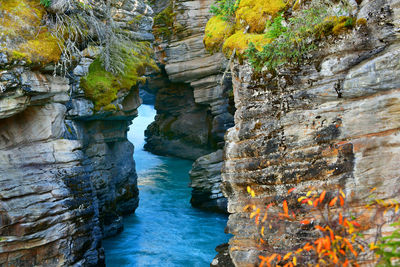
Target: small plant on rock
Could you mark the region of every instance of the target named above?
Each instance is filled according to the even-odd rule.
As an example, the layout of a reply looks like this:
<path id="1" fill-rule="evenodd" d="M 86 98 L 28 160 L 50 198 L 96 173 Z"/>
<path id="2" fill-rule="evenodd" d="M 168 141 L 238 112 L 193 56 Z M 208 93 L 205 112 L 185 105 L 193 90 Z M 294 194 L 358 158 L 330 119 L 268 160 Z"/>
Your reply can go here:
<path id="1" fill-rule="evenodd" d="M 50 7 L 51 3 L 51 0 L 40 0 L 40 2 L 43 6 L 48 7 Z"/>
<path id="2" fill-rule="evenodd" d="M 362 211 L 353 209 L 347 200 L 346 195 L 341 189 L 334 191 L 323 191 L 312 188 L 305 194 L 296 193 L 296 188 L 288 189 L 288 195 L 279 202 L 270 202 L 263 208 L 248 204 L 243 210 L 250 212 L 250 217 L 254 222 L 259 230 L 259 249 L 265 252 L 259 256 L 260 262 L 259 266 L 281 266 L 285 267 L 302 266 L 360 266 L 360 264 L 385 264 L 381 266 L 389 266 L 399 260 L 400 229 L 395 230 L 390 236 L 381 238 L 381 229 L 389 221 L 395 221 L 399 219 L 399 203 L 393 199 L 386 200 L 376 199 L 373 194 L 369 195 L 372 200 Z M 381 223 L 376 223 L 376 216 L 382 216 L 392 213 Z M 375 227 L 375 235 L 366 235 L 364 232 Z M 254 198 L 257 194 L 248 186 L 248 193 Z M 295 245 L 286 242 L 288 240 L 295 240 Z M 394 227 L 400 224 L 393 224 Z"/>

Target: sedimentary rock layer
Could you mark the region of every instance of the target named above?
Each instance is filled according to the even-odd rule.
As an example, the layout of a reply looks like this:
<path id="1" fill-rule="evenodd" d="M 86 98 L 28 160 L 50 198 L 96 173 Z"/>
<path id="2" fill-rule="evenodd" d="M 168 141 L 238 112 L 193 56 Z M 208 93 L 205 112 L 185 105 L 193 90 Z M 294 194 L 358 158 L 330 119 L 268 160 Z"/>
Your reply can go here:
<path id="1" fill-rule="evenodd" d="M 172 1 L 159 0 L 154 3 L 155 12 L 159 14 L 169 9 L 174 12 L 162 15 L 170 17 L 171 25 L 155 25 L 155 33 L 162 28 L 167 34 L 156 34 L 156 53 L 164 71 L 161 77 L 156 78 L 150 81 L 149 87 L 157 91 L 157 95 L 155 107 L 157 111 L 155 122 L 151 124 L 146 132 L 147 140 L 146 148 L 154 153 L 176 156 L 195 160 L 202 157 L 196 165 L 199 170 L 208 166 L 213 166 L 213 171 L 204 175 L 199 171 L 193 170 L 192 187 L 194 188 L 192 202 L 197 207 L 206 207 L 214 209 L 220 209 L 225 201 L 217 192 L 221 180 L 218 168 L 221 164 L 223 158 L 218 156 L 219 162 L 215 162 L 216 158 L 214 152 L 224 146 L 224 136 L 227 128 L 233 126 L 232 106 L 228 99 L 231 91 L 230 77 L 221 82 L 223 72 L 227 61 L 221 53 L 210 55 L 203 46 L 204 28 L 211 14 L 209 9 L 213 1 L 186 0 Z M 157 23 L 158 19 L 156 14 L 155 20 Z"/>
<path id="2" fill-rule="evenodd" d="M 255 75 L 249 65 L 236 63 L 232 65 L 235 104 L 237 109 L 235 116 L 235 126 L 228 131 L 223 172 L 224 191 L 228 198 L 228 211 L 233 214 L 229 218 L 228 229 L 234 236 L 230 241 L 230 254 L 236 266 L 254 266 L 258 261 L 257 257 L 261 252 L 257 240 L 258 232 L 247 211 L 243 211 L 244 206 L 251 203 L 262 206 L 270 200 L 278 200 L 289 188 L 296 187 L 301 193 L 310 185 L 320 188 L 343 188 L 351 205 L 360 208 L 368 201 L 365 197 L 371 188 L 376 187 L 380 198 L 398 198 L 400 147 L 399 129 L 400 93 L 400 44 L 399 40 L 400 2 L 383 0 L 375 1 L 364 0 L 354 11 L 358 18 L 367 18 L 367 24 L 335 40 L 328 41 L 322 45 L 310 61 L 306 61 L 298 70 L 280 70 L 276 76 Z M 268 236 L 266 250 L 294 248 L 300 241 L 297 229 L 282 229 L 281 236 L 288 234 L 286 239 L 278 244 L 268 245 L 275 236 Z M 251 200 L 246 190 L 250 185 L 257 196 Z"/>
<path id="3" fill-rule="evenodd" d="M 52 76 L 54 65 L 31 64 L 27 61 L 10 58 L 5 51 L 0 52 L 0 266 L 103 266 L 105 262 L 101 239 L 105 236 L 113 235 L 122 230 L 122 216 L 134 212 L 138 204 L 137 178 L 133 158 L 133 145 L 127 141 L 126 133 L 133 118 L 137 116 L 137 109 L 141 102 L 136 87 L 128 92 L 119 93 L 114 103 L 118 106 L 118 110 L 94 112 L 94 106 L 79 85 L 80 78 L 88 73 L 88 68 L 97 54 L 92 52 L 100 49 L 88 49 L 82 51 L 80 63 L 68 72 L 68 79 L 61 75 Z M 111 8 L 115 21 L 133 40 L 152 40 L 152 9 L 141 1 L 123 1 Z M 14 39 L 0 36 L 0 49 L 13 47 Z M 28 2 L 39 7 L 45 13 L 38 0 Z M 8 10 L 0 9 L 2 15 L 7 16 Z M 7 30 L 8 25 L 2 25 L 1 30 Z M 27 6 L 23 2 L 18 10 Z M 21 35 L 17 41 L 25 41 Z M 13 19 L 18 19 L 18 15 L 13 14 Z M 22 27 L 26 25 L 16 24 Z"/>

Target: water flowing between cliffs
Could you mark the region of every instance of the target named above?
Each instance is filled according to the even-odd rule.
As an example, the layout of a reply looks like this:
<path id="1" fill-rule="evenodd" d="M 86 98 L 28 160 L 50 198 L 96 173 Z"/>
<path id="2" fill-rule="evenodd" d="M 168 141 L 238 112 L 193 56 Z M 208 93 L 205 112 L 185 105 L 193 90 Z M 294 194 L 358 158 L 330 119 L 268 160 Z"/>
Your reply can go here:
<path id="1" fill-rule="evenodd" d="M 191 161 L 168 157 L 157 156 L 143 150 L 144 140 L 144 130 L 153 120 L 156 113 L 152 105 L 142 105 L 139 109 L 139 117 L 134 120 L 128 133 L 128 138 L 135 146 L 134 156 L 136 163 L 136 169 L 138 173 L 138 184 L 140 192 L 140 204 L 134 215 L 124 218 L 124 231 L 117 236 L 104 240 L 103 244 L 105 249 L 107 266 L 209 266 L 216 253 L 214 249 L 218 245 L 227 241 L 229 237 L 223 233 L 227 220 L 227 216 L 206 212 L 192 208 L 189 202 L 191 195 L 191 190 L 188 186 L 189 182 L 188 172 L 191 168 Z"/>

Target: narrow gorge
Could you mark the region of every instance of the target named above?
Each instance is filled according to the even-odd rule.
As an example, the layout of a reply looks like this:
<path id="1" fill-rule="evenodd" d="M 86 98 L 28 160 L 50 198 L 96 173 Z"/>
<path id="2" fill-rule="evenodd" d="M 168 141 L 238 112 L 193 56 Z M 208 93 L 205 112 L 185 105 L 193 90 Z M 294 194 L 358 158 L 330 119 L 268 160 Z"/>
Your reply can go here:
<path id="1" fill-rule="evenodd" d="M 399 221 L 400 163 L 400 0 L 394 0 L 121 0 L 0 0 L 0 266 L 148 266 L 357 266 L 396 266 L 400 253 L 387 256 L 383 236 L 393 235 L 399 228 L 393 222 Z M 326 238 L 319 246 L 317 237 Z"/>

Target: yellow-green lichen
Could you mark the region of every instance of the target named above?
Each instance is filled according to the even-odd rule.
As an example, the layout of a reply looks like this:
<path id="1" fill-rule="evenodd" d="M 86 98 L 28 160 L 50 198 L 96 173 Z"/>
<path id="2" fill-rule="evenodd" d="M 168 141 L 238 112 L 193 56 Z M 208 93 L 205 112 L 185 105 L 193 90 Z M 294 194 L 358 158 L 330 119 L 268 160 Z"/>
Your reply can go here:
<path id="1" fill-rule="evenodd" d="M 286 3 L 282 0 L 241 0 L 238 7 L 236 11 L 236 23 L 240 25 L 243 29 L 249 26 L 249 32 L 261 33 L 265 30 L 266 22 L 274 18 L 278 13 L 286 7 Z"/>
<path id="2" fill-rule="evenodd" d="M 29 63 L 39 64 L 42 65 L 53 62 L 57 62 L 60 58 L 61 54 L 60 43 L 57 39 L 48 32 L 46 26 L 42 25 L 42 20 L 46 12 L 39 0 L 0 0 L 0 4 L 1 8 L 0 13 L 0 18 L 1 22 L 0 29 L 0 36 L 7 36 L 7 47 L 3 51 L 7 52 L 11 59 L 21 60 L 25 60 Z"/>
<path id="3" fill-rule="evenodd" d="M 145 81 L 144 74 L 147 67 L 155 69 L 157 68 L 152 57 L 153 52 L 148 43 L 144 42 L 143 43 L 133 44 L 136 48 L 129 51 L 124 51 L 125 55 L 125 65 L 124 72 L 120 74 L 113 74 L 105 70 L 101 63 L 100 59 L 95 59 L 89 68 L 89 74 L 81 78 L 81 86 L 84 90 L 86 97 L 94 102 L 95 111 L 104 110 L 114 110 L 115 106 L 114 107 L 109 104 L 118 98 L 118 92 L 123 91 L 128 91 L 139 82 Z"/>
<path id="4" fill-rule="evenodd" d="M 365 18 L 361 18 L 356 21 L 356 25 L 360 26 L 365 25 L 367 24 L 367 20 Z"/>
<path id="5" fill-rule="evenodd" d="M 18 49 L 20 52 L 26 54 L 26 59 L 30 62 L 40 63 L 43 64 L 52 63 L 58 62 L 61 56 L 61 50 L 59 45 L 59 41 L 52 35 L 49 32 L 45 31 L 39 33 L 36 39 L 30 40 L 26 42 L 21 44 Z"/>
<path id="6" fill-rule="evenodd" d="M 106 111 L 117 111 L 117 108 L 115 104 L 109 104 L 105 106 L 104 106 L 103 110 Z"/>
<path id="7" fill-rule="evenodd" d="M 250 43 L 253 43 L 255 47 L 258 51 L 261 51 L 263 47 L 267 44 L 269 44 L 272 40 L 266 37 L 265 34 L 253 34 L 255 33 L 245 34 L 240 31 L 238 31 L 227 39 L 224 44 L 223 47 L 223 51 L 225 55 L 230 56 L 231 55 L 233 50 L 236 49 L 236 55 L 240 55 L 243 54 L 248 47 Z"/>
<path id="8" fill-rule="evenodd" d="M 304 56 L 318 47 L 318 43 L 326 36 L 337 36 L 348 32 L 356 26 L 364 25 L 367 21 L 363 19 L 356 22 L 355 18 L 350 16 L 340 16 L 341 12 L 330 9 L 328 4 L 317 1 L 281 0 L 217 0 L 217 5 L 210 11 L 234 25 L 234 34 L 210 34 L 210 29 L 215 30 L 223 28 L 216 22 L 223 24 L 214 17 L 207 24 L 204 42 L 207 49 L 212 52 L 218 50 L 218 44 L 223 42 L 222 49 L 226 56 L 231 56 L 234 49 L 239 58 L 246 57 L 255 69 L 260 70 L 266 67 L 271 70 L 281 65 L 289 63 L 298 64 Z M 346 8 L 338 2 L 337 9 Z"/>
<path id="9" fill-rule="evenodd" d="M 318 24 L 314 27 L 315 32 L 313 33 L 319 38 L 326 37 L 332 35 L 340 35 L 347 32 L 349 30 L 353 28 L 356 24 L 355 18 L 348 16 L 331 16 L 329 17 L 328 17 L 322 22 Z"/>
<path id="10" fill-rule="evenodd" d="M 205 28 L 205 34 L 203 42 L 206 48 L 209 52 L 214 52 L 218 51 L 226 39 L 234 33 L 234 27 L 229 21 L 225 21 L 221 16 L 213 16 L 208 22 Z"/>

